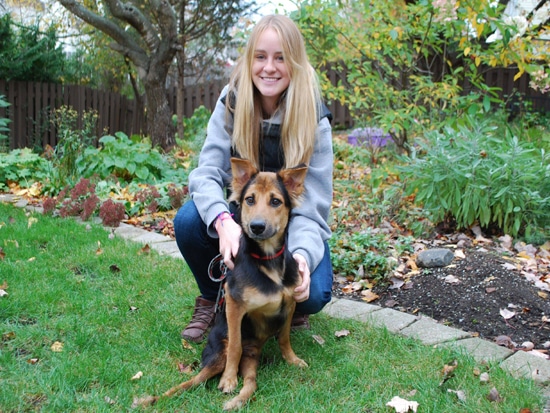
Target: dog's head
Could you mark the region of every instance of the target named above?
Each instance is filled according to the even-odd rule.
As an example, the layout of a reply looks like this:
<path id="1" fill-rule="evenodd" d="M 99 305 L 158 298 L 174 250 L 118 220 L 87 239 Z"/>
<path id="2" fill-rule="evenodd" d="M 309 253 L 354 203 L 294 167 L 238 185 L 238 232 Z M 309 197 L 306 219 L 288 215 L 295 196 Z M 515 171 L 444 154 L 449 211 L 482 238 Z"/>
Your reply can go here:
<path id="1" fill-rule="evenodd" d="M 277 173 L 269 172 L 260 172 L 247 160 L 232 158 L 231 163 L 233 179 L 231 200 L 238 202 L 241 223 L 243 230 L 247 236 L 258 242 L 276 238 L 278 243 L 284 235 L 290 216 L 291 209 L 298 205 L 304 189 L 304 182 L 307 172 L 307 167 L 303 166 L 282 170 Z"/>

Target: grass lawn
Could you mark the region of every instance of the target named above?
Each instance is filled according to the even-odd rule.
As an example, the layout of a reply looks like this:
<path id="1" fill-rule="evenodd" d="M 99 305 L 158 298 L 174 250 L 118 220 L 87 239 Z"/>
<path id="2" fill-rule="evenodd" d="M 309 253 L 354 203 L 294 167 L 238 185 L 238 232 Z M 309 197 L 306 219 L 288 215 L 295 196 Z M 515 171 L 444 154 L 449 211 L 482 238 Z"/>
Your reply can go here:
<path id="1" fill-rule="evenodd" d="M 179 367 L 199 363 L 202 345 L 183 348 L 179 333 L 190 318 L 197 289 L 183 261 L 144 252 L 141 246 L 111 236 L 102 228 L 93 225 L 89 228 L 70 219 L 61 219 L 32 214 L 0 202 L 0 283 L 8 295 L 0 297 L 0 412 L 120 412 L 129 410 L 134 397 L 159 393 L 190 376 Z M 312 330 L 292 332 L 294 351 L 311 366 L 304 371 L 285 364 L 273 339 L 267 344 L 258 376 L 259 389 L 243 412 L 394 412 L 386 404 L 395 396 L 419 402 L 418 412 L 519 412 L 522 407 L 542 413 L 542 399 L 539 387 L 532 381 L 514 379 L 496 366 L 479 364 L 469 357 L 447 350 L 426 347 L 415 341 L 355 322 L 332 319 L 322 314 L 311 317 Z M 221 394 L 215 380 L 145 410 L 161 412 L 218 412 L 230 396 Z M 453 376 L 441 385 L 443 367 L 455 359 L 458 363 Z M 497 388 L 501 401 L 491 401 L 487 397 L 492 388 Z M 489 372 L 490 382 L 481 384 L 478 373 Z M 343 329 L 351 331 L 347 337 L 337 338 L 334 333 Z M 324 346 L 313 340 L 313 334 L 324 337 Z M 448 390 L 464 391 L 464 401 Z M 138 380 L 131 379 L 139 371 L 144 375 Z"/>

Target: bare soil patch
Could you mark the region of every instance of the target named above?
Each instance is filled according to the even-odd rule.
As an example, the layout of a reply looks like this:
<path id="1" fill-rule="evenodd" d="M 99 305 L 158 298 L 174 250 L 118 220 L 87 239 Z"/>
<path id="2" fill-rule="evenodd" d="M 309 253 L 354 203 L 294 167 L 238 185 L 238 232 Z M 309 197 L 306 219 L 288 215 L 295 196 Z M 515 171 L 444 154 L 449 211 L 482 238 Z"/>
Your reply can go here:
<path id="1" fill-rule="evenodd" d="M 547 349 L 550 344 L 550 299 L 547 293 L 538 288 L 519 271 L 509 269 L 509 262 L 501 253 L 484 248 L 464 249 L 464 258 L 454 260 L 450 266 L 439 268 L 421 269 L 399 288 L 391 288 L 395 285 L 376 286 L 371 290 L 380 297 L 369 303 L 398 310 L 409 313 L 426 315 L 444 324 L 469 332 L 473 335 L 489 340 L 494 340 L 500 336 L 508 336 L 518 348 L 525 342 L 532 342 L 536 349 Z M 362 291 L 350 292 L 340 278 L 334 285 L 334 296 L 361 301 L 365 301 Z M 507 316 L 514 315 L 506 319 L 502 314 Z"/>

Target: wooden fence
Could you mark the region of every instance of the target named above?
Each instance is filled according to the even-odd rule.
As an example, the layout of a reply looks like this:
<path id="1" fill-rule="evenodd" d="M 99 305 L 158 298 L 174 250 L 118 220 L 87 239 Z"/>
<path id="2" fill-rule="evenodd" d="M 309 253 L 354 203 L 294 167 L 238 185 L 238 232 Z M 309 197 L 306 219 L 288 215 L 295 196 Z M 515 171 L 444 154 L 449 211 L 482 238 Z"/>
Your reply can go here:
<path id="1" fill-rule="evenodd" d="M 96 110 L 98 114 L 97 137 L 106 132 L 110 134 L 121 131 L 129 135 L 142 133 L 146 130 L 144 114 L 135 101 L 109 91 L 97 90 L 84 86 L 12 81 L 8 82 L 0 80 L 0 95 L 4 95 L 10 104 L 8 108 L 0 108 L 0 118 L 11 118 L 9 137 L 9 149 L 26 147 L 43 148 L 47 145 L 53 146 L 57 145 L 57 135 L 53 120 L 53 111 L 64 105 L 71 107 L 80 113 L 91 110 Z M 514 82 L 515 69 L 490 69 L 486 74 L 487 84 L 502 89 L 501 96 L 510 96 L 516 89 L 531 103 L 534 110 L 550 112 L 550 99 L 528 88 L 529 78 L 525 75 Z M 226 83 L 223 79 L 212 83 L 185 87 L 184 116 L 190 117 L 196 108 L 203 105 L 210 110 L 214 109 L 218 96 Z M 348 110 L 337 102 L 333 102 L 328 105 L 334 117 L 333 126 L 348 128 L 354 125 Z M 168 91 L 169 104 L 175 113 L 176 99 L 175 89 Z M 335 72 L 328 72 L 328 78 L 335 84 L 341 75 Z M 77 127 L 81 127 L 81 118 Z"/>

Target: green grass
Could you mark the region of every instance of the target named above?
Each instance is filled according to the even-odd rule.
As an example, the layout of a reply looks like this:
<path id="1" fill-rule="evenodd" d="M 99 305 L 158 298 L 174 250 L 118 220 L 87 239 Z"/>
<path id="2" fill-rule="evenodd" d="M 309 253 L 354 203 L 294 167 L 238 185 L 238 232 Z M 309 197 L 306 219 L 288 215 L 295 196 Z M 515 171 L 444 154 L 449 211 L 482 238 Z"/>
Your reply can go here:
<path id="1" fill-rule="evenodd" d="M 159 393 L 190 376 L 178 371 L 178 363 L 188 364 L 200 361 L 201 345 L 195 345 L 193 350 L 182 348 L 180 332 L 190 317 L 197 289 L 183 261 L 141 252 L 141 246 L 116 238 L 112 239 L 103 228 L 92 226 L 91 230 L 77 222 L 28 213 L 12 206 L 0 203 L 0 243 L 4 256 L 0 261 L 0 284 L 6 282 L 8 295 L 0 299 L 0 412 L 120 412 L 129 410 L 134 396 Z M 311 317 L 312 330 L 293 332 L 292 339 L 295 352 L 311 366 L 303 370 L 284 364 L 274 340 L 267 344 L 258 376 L 259 388 L 244 412 L 393 412 L 386 404 L 395 396 L 419 402 L 419 412 L 516 412 L 525 407 L 535 412 L 542 412 L 541 391 L 533 381 L 514 379 L 496 366 L 476 364 L 470 357 L 442 349 L 436 349 L 357 322 L 332 319 L 322 314 Z M 205 384 L 144 410 L 154 412 L 219 412 L 228 397 L 217 390 L 217 378 Z M 453 377 L 440 387 L 442 367 L 454 359 L 459 361 Z M 474 373 L 475 368 L 489 372 L 492 382 L 482 385 Z M 504 399 L 500 402 L 490 402 L 486 397 L 493 386 Z M 467 399 L 463 403 L 446 389 L 465 391 Z M 351 332 L 348 337 L 336 338 L 334 332 L 345 328 Z M 61 352 L 51 351 L 55 341 L 64 344 Z M 321 345 L 313 340 L 312 334 L 323 336 L 325 344 Z M 141 380 L 130 380 L 139 370 L 143 372 Z"/>

